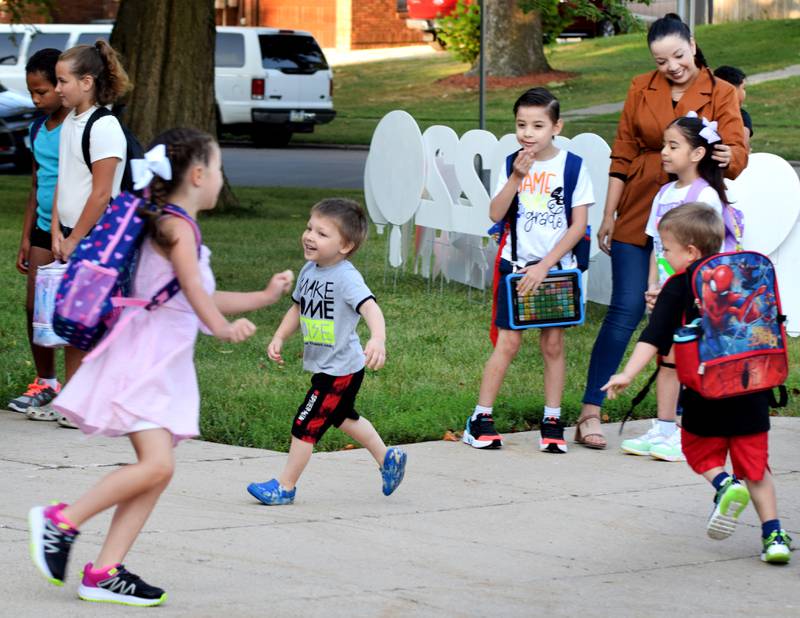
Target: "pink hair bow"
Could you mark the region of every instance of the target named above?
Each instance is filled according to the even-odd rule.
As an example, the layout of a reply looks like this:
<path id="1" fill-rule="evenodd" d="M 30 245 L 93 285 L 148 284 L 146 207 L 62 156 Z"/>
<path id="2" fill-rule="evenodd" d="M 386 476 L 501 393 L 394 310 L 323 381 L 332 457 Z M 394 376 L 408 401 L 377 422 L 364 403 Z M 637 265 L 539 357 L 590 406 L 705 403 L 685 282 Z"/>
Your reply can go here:
<path id="1" fill-rule="evenodd" d="M 698 134 L 705 139 L 709 145 L 721 141 L 721 138 L 717 131 L 718 127 L 717 121 L 708 121 L 704 116 L 701 119 L 703 125 L 703 129 Z M 689 111 L 685 116 L 689 118 L 699 118 L 698 114 L 694 111 Z"/>

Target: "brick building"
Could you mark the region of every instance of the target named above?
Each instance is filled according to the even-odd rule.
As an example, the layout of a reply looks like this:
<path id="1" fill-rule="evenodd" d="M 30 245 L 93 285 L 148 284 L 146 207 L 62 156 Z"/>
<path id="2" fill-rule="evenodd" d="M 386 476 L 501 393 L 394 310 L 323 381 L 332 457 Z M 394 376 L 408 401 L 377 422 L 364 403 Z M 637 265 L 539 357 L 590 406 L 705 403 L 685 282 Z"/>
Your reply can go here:
<path id="1" fill-rule="evenodd" d="M 423 41 L 420 32 L 409 29 L 405 24 L 405 14 L 398 11 L 398 0 L 215 0 L 218 24 L 277 27 L 302 29 L 312 32 L 322 47 L 334 47 L 342 49 L 354 49 L 419 43 Z"/>
<path id="2" fill-rule="evenodd" d="M 422 33 L 405 27 L 405 13 L 398 12 L 398 0 L 215 0 L 217 23 L 227 25 L 260 26 L 301 29 L 312 32 L 322 47 L 335 47 L 341 49 L 353 49 L 422 43 Z M 120 0 L 55 0 L 51 18 L 54 23 L 82 23 L 113 20 L 116 15 Z M 0 0 L 0 21 L 7 21 L 7 17 L 2 12 L 2 0 Z M 41 20 L 31 15 L 28 19 L 33 22 Z"/>

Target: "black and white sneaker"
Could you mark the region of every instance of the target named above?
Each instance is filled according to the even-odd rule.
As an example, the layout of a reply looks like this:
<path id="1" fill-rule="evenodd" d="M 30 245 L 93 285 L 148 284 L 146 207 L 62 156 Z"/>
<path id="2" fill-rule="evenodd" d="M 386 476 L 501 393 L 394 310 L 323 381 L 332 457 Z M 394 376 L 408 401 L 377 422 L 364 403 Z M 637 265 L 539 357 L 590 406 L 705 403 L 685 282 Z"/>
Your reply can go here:
<path id="1" fill-rule="evenodd" d="M 142 606 L 152 606 L 159 605 L 165 601 L 167 596 L 164 590 L 150 585 L 145 582 L 138 576 L 128 571 L 123 565 L 119 564 L 99 573 L 92 571 L 92 563 L 88 563 L 84 569 L 82 581 L 78 593 L 80 599 L 87 601 L 113 603 L 125 605 Z"/>
<path id="2" fill-rule="evenodd" d="M 502 436 L 498 434 L 495 429 L 492 416 L 487 414 L 479 414 L 474 421 L 471 416 L 467 421 L 465 430 L 462 437 L 463 442 L 475 448 L 481 449 L 490 448 L 496 449 L 502 447 Z"/>
<path id="3" fill-rule="evenodd" d="M 559 453 L 567 453 L 567 445 L 564 436 L 564 427 L 559 418 L 553 417 L 547 417 L 542 421 L 541 428 L 541 433 L 539 445 L 540 451 L 544 452 Z"/>
<path id="4" fill-rule="evenodd" d="M 30 552 L 34 563 L 46 578 L 55 585 L 62 586 L 65 579 L 68 560 L 72 545 L 79 532 L 55 521 L 51 516 L 54 511 L 63 508 L 65 503 L 48 507 L 35 507 L 30 510 L 28 518 L 30 537 Z"/>

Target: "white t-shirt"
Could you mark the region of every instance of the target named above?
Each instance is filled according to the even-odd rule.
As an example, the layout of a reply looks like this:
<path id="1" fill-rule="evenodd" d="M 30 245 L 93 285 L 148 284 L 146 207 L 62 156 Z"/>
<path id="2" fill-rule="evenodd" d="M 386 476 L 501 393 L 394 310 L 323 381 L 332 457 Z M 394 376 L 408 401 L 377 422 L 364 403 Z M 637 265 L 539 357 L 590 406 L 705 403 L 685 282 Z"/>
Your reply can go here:
<path id="1" fill-rule="evenodd" d="M 646 234 L 652 237 L 659 279 L 659 285 L 663 286 L 666 280 L 675 272 L 664 258 L 663 246 L 658 231 L 658 226 L 663 216 L 671 210 L 685 203 L 691 186 L 677 187 L 677 180 L 667 184 L 667 189 L 660 195 L 655 196 L 652 204 L 651 211 L 645 230 Z M 722 204 L 718 194 L 712 187 L 706 186 L 699 193 L 696 201 L 705 203 L 712 207 L 722 216 Z"/>
<path id="2" fill-rule="evenodd" d="M 92 191 L 92 175 L 83 158 L 82 139 L 84 129 L 89 118 L 98 106 L 94 106 L 79 115 L 72 109 L 62 123 L 59 150 L 59 157 L 57 207 L 59 223 L 65 227 L 74 228 Z M 119 122 L 114 116 L 109 115 L 98 119 L 92 126 L 90 138 L 90 158 L 92 162 L 116 156 L 120 160 L 115 171 L 112 189 L 112 197 L 118 196 L 125 165 L 127 145 L 125 137 Z"/>
<path id="3" fill-rule="evenodd" d="M 566 151 L 562 150 L 552 159 L 541 161 L 535 161 L 528 174 L 520 183 L 518 190 L 519 205 L 517 224 L 517 265 L 522 266 L 531 261 L 540 260 L 547 256 L 566 233 L 568 228 L 564 206 L 564 171 L 567 155 Z M 582 162 L 572 200 L 572 208 L 588 207 L 594 204 L 593 188 L 586 167 Z M 577 267 L 572 252 L 569 251 L 559 260 L 563 268 L 572 268 Z M 495 196 L 502 190 L 508 180 L 504 166 L 498 179 Z M 511 246 L 510 239 L 504 246 L 501 256 L 504 260 L 511 261 Z"/>

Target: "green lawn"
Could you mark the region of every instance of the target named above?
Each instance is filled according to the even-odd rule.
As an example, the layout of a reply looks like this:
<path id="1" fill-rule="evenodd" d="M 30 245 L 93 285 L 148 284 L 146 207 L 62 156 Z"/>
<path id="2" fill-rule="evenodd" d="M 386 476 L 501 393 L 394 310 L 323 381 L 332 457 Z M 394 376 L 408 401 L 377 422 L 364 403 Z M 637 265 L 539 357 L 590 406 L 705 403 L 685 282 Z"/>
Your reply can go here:
<path id="1" fill-rule="evenodd" d="M 433 124 L 445 124 L 453 127 L 459 134 L 477 127 L 478 96 L 476 91 L 463 91 L 436 85 L 438 79 L 465 71 L 468 67 L 444 53 L 418 60 L 399 60 L 344 66 L 335 70 L 335 105 L 339 116 L 330 124 L 317 128 L 314 134 L 294 136 L 296 141 L 327 143 L 368 144 L 375 126 L 382 116 L 393 109 L 405 109 L 417 119 L 422 130 Z M 631 77 L 654 68 L 643 32 L 623 36 L 552 46 L 547 51 L 551 66 L 555 69 L 579 73 L 578 77 L 565 83 L 548 85 L 562 102 L 562 110 L 578 109 L 591 105 L 624 100 Z M 711 65 L 732 64 L 752 74 L 800 63 L 800 48 L 788 42 L 800 40 L 800 20 L 774 20 L 737 23 L 698 27 L 697 37 Z M 800 81 L 794 79 L 750 87 L 748 105 L 756 126 L 755 150 L 772 152 L 791 159 L 800 159 L 798 140 L 786 127 L 797 129 L 795 103 L 800 97 Z M 499 136 L 512 128 L 510 108 L 521 88 L 491 90 L 487 97 L 487 128 Z M 596 132 L 610 141 L 615 131 L 616 115 L 588 120 L 566 122 L 565 134 L 569 136 L 586 131 Z"/>
<path id="2" fill-rule="evenodd" d="M 442 438 L 446 430 L 460 431 L 466 414 L 474 407 L 482 367 L 491 349 L 487 336 L 490 307 L 480 294 L 453 283 L 430 291 L 426 281 L 409 273 L 400 273 L 397 279 L 384 269 L 385 237 L 373 233 L 354 261 L 374 291 L 386 315 L 388 327 L 388 360 L 385 369 L 367 374 L 357 408 L 374 423 L 387 442 L 402 443 Z M 290 422 L 309 384 L 309 376 L 301 370 L 301 342 L 297 336 L 287 344 L 283 369 L 267 361 L 264 348 L 291 301 L 252 314 L 259 331 L 253 339 L 241 345 L 227 344 L 202 336 L 197 347 L 197 364 L 202 394 L 202 432 L 205 439 L 234 444 L 277 449 L 288 448 Z M 361 200 L 360 192 L 294 189 L 237 189 L 243 208 L 228 214 L 202 218 L 205 241 L 213 251 L 212 262 L 220 289 L 252 290 L 264 285 L 271 273 L 291 267 L 296 273 L 303 263 L 298 241 L 310 207 L 316 200 L 336 193 Z M 0 198 L 0 284 L 6 292 L 0 300 L 0 398 L 6 401 L 18 394 L 34 375 L 24 332 L 24 279 L 14 269 L 22 210 L 28 184 L 26 177 L 4 177 Z M 542 364 L 535 345 L 526 345 L 510 370 L 494 411 L 500 431 L 528 429 L 539 417 L 542 406 Z M 564 402 L 565 420 L 574 421 L 578 414 L 588 357 L 605 308 L 590 304 L 587 325 L 567 331 L 568 376 Z M 800 368 L 800 340 L 791 341 L 792 371 L 790 381 L 795 397 L 785 414 L 800 415 Z M 319 448 L 338 449 L 347 445 L 342 435 L 332 430 Z M 610 419 L 619 419 L 625 412 L 629 396 L 606 406 Z M 655 414 L 652 394 L 638 410 L 641 417 Z"/>

